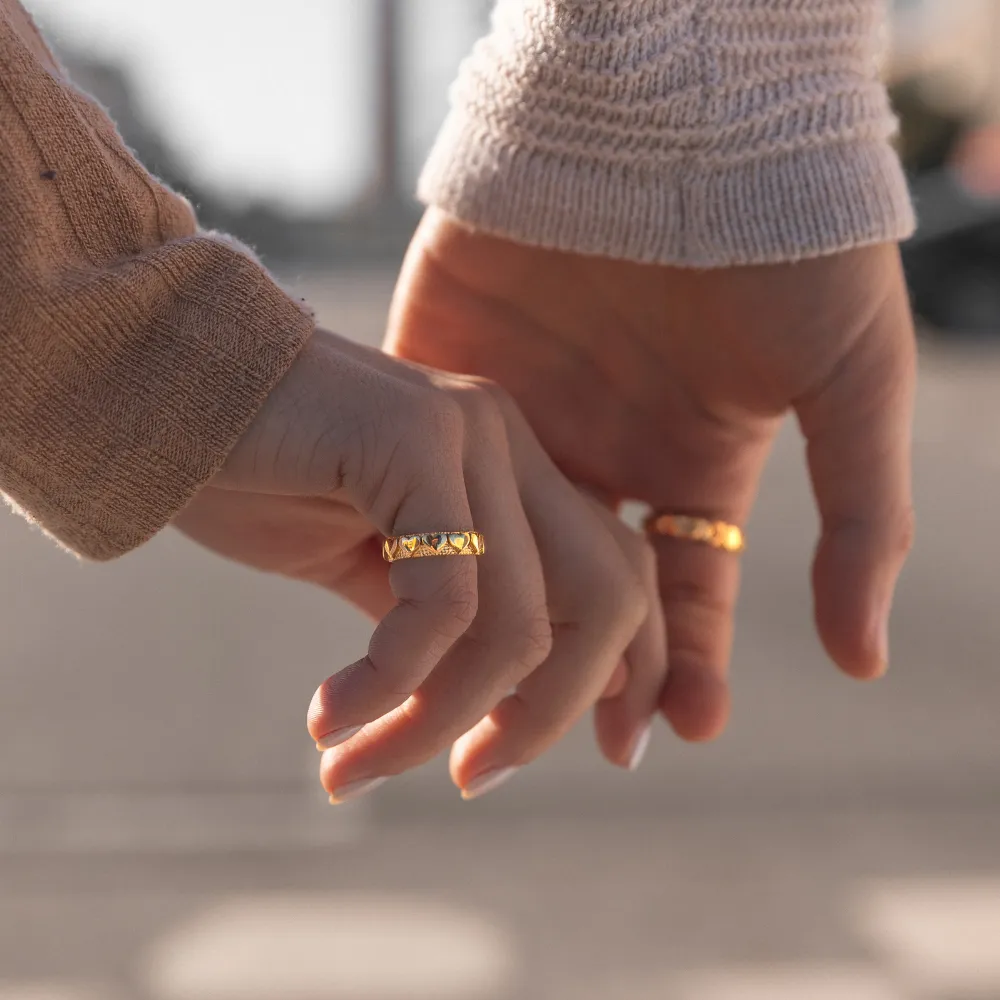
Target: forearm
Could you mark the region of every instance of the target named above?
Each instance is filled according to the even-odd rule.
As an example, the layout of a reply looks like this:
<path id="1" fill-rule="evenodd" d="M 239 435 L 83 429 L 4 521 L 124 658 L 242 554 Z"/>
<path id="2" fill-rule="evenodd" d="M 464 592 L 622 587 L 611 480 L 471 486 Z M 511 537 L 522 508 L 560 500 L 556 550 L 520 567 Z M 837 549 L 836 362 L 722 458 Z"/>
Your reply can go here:
<path id="1" fill-rule="evenodd" d="M 226 241 L 199 233 L 189 205 L 148 176 L 127 152 L 105 115 L 62 79 L 19 8 L 0 0 L 0 453 L 0 493 L 75 552 L 94 558 L 111 558 L 139 544 L 165 525 L 215 472 L 313 330 L 308 312 L 281 291 L 257 262 Z"/>
<path id="2" fill-rule="evenodd" d="M 884 15 L 882 0 L 557 0 L 500 0 L 493 29 L 461 70 L 451 113 L 421 178 L 420 197 L 473 226 L 531 244 L 649 262 L 709 267 L 791 260 L 907 236 L 914 223 L 901 167 L 889 141 L 896 125 L 877 71 Z"/>

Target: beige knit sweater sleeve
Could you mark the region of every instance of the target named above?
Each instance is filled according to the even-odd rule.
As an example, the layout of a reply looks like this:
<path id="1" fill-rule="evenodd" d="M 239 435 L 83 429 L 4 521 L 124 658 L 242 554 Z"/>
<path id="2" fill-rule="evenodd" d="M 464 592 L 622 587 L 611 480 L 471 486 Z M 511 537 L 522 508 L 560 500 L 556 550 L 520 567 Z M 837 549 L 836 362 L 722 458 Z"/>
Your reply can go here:
<path id="1" fill-rule="evenodd" d="M 475 227 L 531 244 L 641 261 L 696 266 L 719 266 L 792 260 L 907 236 L 915 224 L 901 168 L 889 142 L 896 125 L 878 74 L 885 20 L 882 0 L 498 0 L 493 29 L 464 64 L 453 92 L 452 108 L 418 185 L 421 198 Z"/>
<path id="2" fill-rule="evenodd" d="M 190 205 L 152 179 L 127 151 L 105 113 L 68 83 L 21 6 L 14 0 L 0 0 L 0 494 L 68 547 L 91 558 L 110 558 L 135 547 L 164 526 L 215 472 L 314 329 L 310 312 L 285 294 L 251 256 L 222 239 L 199 233 Z"/>

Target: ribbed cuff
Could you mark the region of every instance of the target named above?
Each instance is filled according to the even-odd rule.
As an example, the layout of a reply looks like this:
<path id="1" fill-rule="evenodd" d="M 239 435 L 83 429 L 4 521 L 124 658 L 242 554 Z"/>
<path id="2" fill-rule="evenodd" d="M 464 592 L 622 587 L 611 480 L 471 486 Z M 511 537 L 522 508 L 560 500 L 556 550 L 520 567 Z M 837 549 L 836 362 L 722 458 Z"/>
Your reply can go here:
<path id="1" fill-rule="evenodd" d="M 0 443 L 0 467 L 9 501 L 65 547 L 89 560 L 111 560 L 144 543 L 168 524 L 212 478 L 314 331 L 315 321 L 309 308 L 285 294 L 257 262 L 216 236 L 199 236 L 173 242 L 125 263 L 99 293 L 106 322 L 119 338 L 111 352 L 89 327 L 87 345 L 94 347 L 85 373 L 76 365 L 59 364 L 60 378 L 41 371 L 45 392 L 34 408 L 35 428 L 22 428 Z"/>
<path id="2" fill-rule="evenodd" d="M 705 165 L 696 158 L 680 159 L 655 167 L 572 159 L 514 144 L 501 144 L 454 111 L 441 133 L 422 174 L 418 190 L 421 200 L 480 230 L 531 245 L 642 262 L 706 268 L 792 261 L 908 237 L 916 225 L 900 161 L 887 141 L 876 138 L 853 138 L 791 151 L 775 152 L 722 165 Z"/>

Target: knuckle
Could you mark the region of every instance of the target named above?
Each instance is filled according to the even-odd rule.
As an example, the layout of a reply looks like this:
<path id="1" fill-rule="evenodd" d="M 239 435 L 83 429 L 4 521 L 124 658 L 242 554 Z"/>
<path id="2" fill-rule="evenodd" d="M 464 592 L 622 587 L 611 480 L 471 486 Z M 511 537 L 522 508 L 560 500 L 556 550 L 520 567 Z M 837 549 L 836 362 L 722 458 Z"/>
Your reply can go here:
<path id="1" fill-rule="evenodd" d="M 413 692 L 382 719 L 383 728 L 379 745 L 371 751 L 367 762 L 379 775 L 394 776 L 424 764 L 433 759 L 452 742 L 449 732 L 441 724 L 439 713 L 419 689 Z"/>
<path id="2" fill-rule="evenodd" d="M 622 547 L 629 562 L 642 581 L 655 581 L 657 577 L 657 556 L 654 548 L 648 538 L 636 531 L 629 529 L 622 539 Z"/>
<path id="3" fill-rule="evenodd" d="M 368 690 L 367 696 L 380 706 L 389 705 L 397 705 L 411 694 L 412 688 L 412 680 L 406 668 L 408 665 L 400 663 L 372 649 L 358 664 L 359 673 L 363 673 L 364 685 Z"/>
<path id="4" fill-rule="evenodd" d="M 648 616 L 651 609 L 649 594 L 640 576 L 635 572 L 630 571 L 627 576 L 627 580 L 623 580 L 619 587 L 622 603 L 622 615 L 628 628 L 632 630 L 638 629 Z"/>
<path id="5" fill-rule="evenodd" d="M 384 710 L 398 704 L 410 694 L 412 685 L 404 666 L 371 649 L 364 657 L 325 680 L 316 693 L 309 715 L 313 725 L 323 728 L 329 720 L 355 714 L 376 711 L 378 715 Z"/>
<path id="6" fill-rule="evenodd" d="M 494 658 L 499 657 L 507 666 L 504 676 L 508 685 L 518 683 L 546 661 L 550 655 L 554 644 L 554 628 L 546 609 L 509 612 L 504 610 L 502 614 L 490 614 L 490 622 L 484 622 L 486 615 L 482 616 L 473 631 L 466 638 L 480 650 Z"/>
<path id="7" fill-rule="evenodd" d="M 468 730 L 471 724 L 459 707 L 453 706 L 440 697 L 435 697 L 418 690 L 397 710 L 394 724 L 398 724 L 396 754 L 405 769 L 418 766 L 431 760 Z"/>
<path id="8" fill-rule="evenodd" d="M 451 390 L 452 398 L 462 411 L 468 424 L 476 428 L 479 433 L 492 437 L 504 434 L 505 423 L 504 414 L 491 383 L 481 379 L 469 378 L 455 383 Z"/>
<path id="9" fill-rule="evenodd" d="M 472 376 L 469 381 L 490 398 L 494 406 L 505 416 L 520 411 L 513 397 L 505 388 L 495 381 L 479 376 Z"/>
<path id="10" fill-rule="evenodd" d="M 505 699 L 496 707 L 491 715 L 492 720 L 499 730 L 507 734 L 507 758 L 512 765 L 519 766 L 527 762 L 533 757 L 546 734 L 546 725 L 539 712 L 525 699 L 518 694 L 514 694 Z"/>
<path id="11" fill-rule="evenodd" d="M 449 442 L 461 438 L 465 422 L 465 416 L 463 408 L 450 392 L 437 388 L 423 388 L 410 392 L 403 416 L 405 425 L 412 435 L 424 441 L 428 440 L 427 435 L 433 435 L 430 440 L 444 441 Z"/>
<path id="12" fill-rule="evenodd" d="M 461 408 L 441 390 L 403 385 L 383 405 L 381 413 L 353 434 L 351 456 L 340 476 L 343 484 L 349 487 L 364 509 L 389 524 L 393 523 L 393 514 L 412 495 L 427 486 L 431 469 L 437 477 L 454 478 L 460 474 L 464 418 Z"/>
<path id="13" fill-rule="evenodd" d="M 551 653 L 554 641 L 552 624 L 547 614 L 530 614 L 512 622 L 506 622 L 503 629 L 504 645 L 511 659 L 519 666 L 530 672 L 546 661 Z"/>
<path id="14" fill-rule="evenodd" d="M 479 601 L 478 588 L 474 578 L 468 573 L 457 573 L 447 577 L 432 594 L 428 602 L 435 616 L 436 627 L 449 638 L 456 639 L 466 632 L 475 620 L 478 613 Z"/>
<path id="15" fill-rule="evenodd" d="M 679 613 L 687 615 L 709 616 L 715 619 L 724 619 L 733 612 L 732 600 L 722 595 L 713 587 L 697 579 L 685 578 L 678 578 L 661 583 L 660 593 L 665 607 L 675 616 Z"/>
<path id="16" fill-rule="evenodd" d="M 733 601 L 696 581 L 676 580 L 663 587 L 661 591 L 666 619 L 671 670 L 685 660 L 692 664 L 707 667 L 724 664 L 732 633 Z"/>
<path id="17" fill-rule="evenodd" d="M 497 383 L 487 379 L 477 379 L 482 391 L 488 394 L 508 433 L 521 434 L 529 432 L 530 428 L 519 403 L 507 389 Z"/>
<path id="18" fill-rule="evenodd" d="M 396 720 L 406 731 L 407 740 L 411 747 L 426 741 L 429 729 L 430 715 L 427 699 L 421 695 L 420 691 L 415 691 L 401 703 L 394 713 Z"/>
<path id="19" fill-rule="evenodd" d="M 441 394 L 435 401 L 435 407 L 432 419 L 435 430 L 450 437 L 461 437 L 466 422 L 465 415 L 460 405 L 446 394 Z"/>
<path id="20" fill-rule="evenodd" d="M 557 705 L 536 703 L 516 694 L 507 698 L 497 706 L 491 717 L 496 726 L 505 733 L 505 760 L 512 766 L 521 766 L 536 758 L 549 746 L 556 742 L 571 728 L 573 716 Z"/>
<path id="21" fill-rule="evenodd" d="M 916 521 L 914 509 L 909 505 L 901 515 L 893 521 L 890 530 L 891 549 L 898 555 L 905 556 L 910 552 L 914 545 L 916 530 Z"/>
<path id="22" fill-rule="evenodd" d="M 914 545 L 916 526 L 915 514 L 911 504 L 869 517 L 858 516 L 846 517 L 836 522 L 824 533 L 831 537 L 843 536 L 852 545 L 865 547 L 870 554 L 877 558 L 904 558 Z"/>
<path id="23" fill-rule="evenodd" d="M 604 630 L 636 631 L 651 611 L 648 591 L 637 569 L 621 559 L 612 571 L 602 574 L 600 582 L 588 595 L 588 618 Z"/>

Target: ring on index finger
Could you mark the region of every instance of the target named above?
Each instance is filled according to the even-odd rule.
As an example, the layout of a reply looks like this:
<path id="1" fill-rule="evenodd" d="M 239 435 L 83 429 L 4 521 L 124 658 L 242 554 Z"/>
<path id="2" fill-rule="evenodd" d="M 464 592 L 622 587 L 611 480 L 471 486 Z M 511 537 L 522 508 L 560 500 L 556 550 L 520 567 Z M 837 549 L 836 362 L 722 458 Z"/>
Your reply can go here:
<path id="1" fill-rule="evenodd" d="M 388 537 L 383 544 L 383 558 L 390 563 L 398 560 L 431 557 L 464 556 L 482 556 L 485 552 L 485 539 L 481 532 L 473 530 L 467 531 L 442 531 L 400 535 Z"/>

